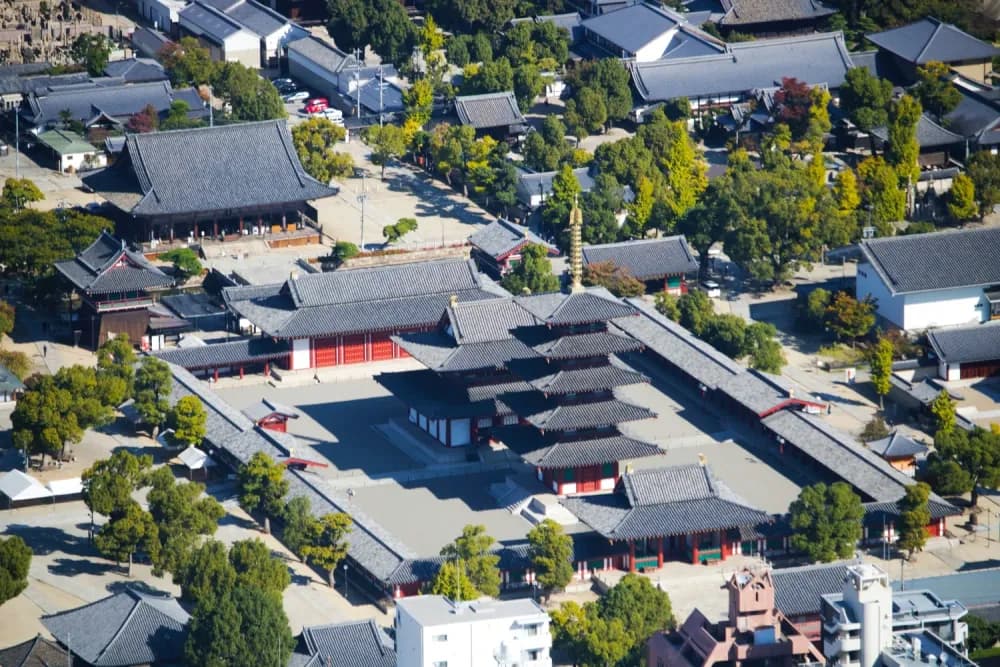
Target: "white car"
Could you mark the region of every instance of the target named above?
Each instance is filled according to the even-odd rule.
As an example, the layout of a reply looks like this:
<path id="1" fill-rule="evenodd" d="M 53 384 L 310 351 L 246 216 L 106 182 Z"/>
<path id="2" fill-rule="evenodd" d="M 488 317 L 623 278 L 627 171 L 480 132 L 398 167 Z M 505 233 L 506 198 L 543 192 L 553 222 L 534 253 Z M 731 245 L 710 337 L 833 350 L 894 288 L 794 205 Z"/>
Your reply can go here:
<path id="1" fill-rule="evenodd" d="M 329 120 L 342 123 L 344 118 L 343 113 L 340 109 L 332 108 L 327 108 L 318 114 Z"/>
<path id="2" fill-rule="evenodd" d="M 310 95 L 308 91 L 299 90 L 282 96 L 282 99 L 287 103 L 303 101 L 309 99 Z"/>
<path id="3" fill-rule="evenodd" d="M 721 287 L 715 280 L 706 280 L 701 283 L 701 288 L 711 298 L 721 298 Z"/>

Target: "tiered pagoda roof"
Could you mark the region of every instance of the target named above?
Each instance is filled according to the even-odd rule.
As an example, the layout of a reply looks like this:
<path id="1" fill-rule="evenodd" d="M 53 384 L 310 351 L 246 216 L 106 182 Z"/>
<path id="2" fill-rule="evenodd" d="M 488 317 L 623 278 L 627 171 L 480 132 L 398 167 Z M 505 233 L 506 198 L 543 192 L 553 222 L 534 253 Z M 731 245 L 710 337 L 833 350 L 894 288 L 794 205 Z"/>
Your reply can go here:
<path id="1" fill-rule="evenodd" d="M 432 419 L 518 416 L 520 426 L 497 426 L 491 433 L 538 468 L 559 468 L 595 465 L 661 453 L 658 447 L 620 434 L 618 424 L 656 416 L 648 409 L 617 398 L 615 388 L 647 381 L 646 377 L 612 355 L 641 349 L 641 344 L 624 334 L 607 331 L 607 320 L 634 316 L 638 311 L 599 287 L 572 293 L 554 293 L 463 302 L 451 301 L 436 331 L 403 334 L 393 337 L 400 347 L 427 366 L 428 370 L 380 375 L 379 381 L 420 413 Z"/>

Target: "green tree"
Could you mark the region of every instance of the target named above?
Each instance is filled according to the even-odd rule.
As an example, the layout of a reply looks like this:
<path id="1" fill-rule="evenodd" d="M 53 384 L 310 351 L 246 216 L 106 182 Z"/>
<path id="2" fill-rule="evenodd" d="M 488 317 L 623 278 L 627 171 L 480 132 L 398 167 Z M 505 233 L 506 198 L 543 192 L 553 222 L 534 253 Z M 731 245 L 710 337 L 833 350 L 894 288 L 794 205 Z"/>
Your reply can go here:
<path id="1" fill-rule="evenodd" d="M 647 639 L 657 632 L 673 630 L 675 622 L 668 594 L 653 584 L 649 578 L 635 574 L 627 574 L 601 598 L 597 602 L 601 617 L 607 620 L 620 620 L 635 638 L 629 652 L 637 665 Z"/>
<path id="2" fill-rule="evenodd" d="M 893 87 L 891 83 L 874 75 L 865 67 L 855 67 L 847 71 L 844 84 L 840 91 L 841 108 L 847 113 L 851 121 L 863 132 L 869 132 L 874 128 L 887 126 L 888 120 L 888 108 L 892 100 Z"/>
<path id="3" fill-rule="evenodd" d="M 974 183 L 968 175 L 960 173 L 953 177 L 947 205 L 949 214 L 956 222 L 964 222 L 974 219 L 979 213 Z"/>
<path id="4" fill-rule="evenodd" d="M 410 58 L 417 40 L 417 31 L 405 8 L 394 0 L 377 0 L 370 3 L 371 11 L 375 12 L 377 19 L 371 22 L 368 37 L 368 41 L 374 51 L 386 62 L 403 62 Z"/>
<path id="5" fill-rule="evenodd" d="M 889 431 L 881 414 L 876 413 L 870 421 L 866 423 L 860 435 L 861 440 L 866 443 L 881 439 L 889 436 Z"/>
<path id="6" fill-rule="evenodd" d="M 189 104 L 184 100 L 177 99 L 172 102 L 163 121 L 159 125 L 159 129 L 163 131 L 184 129 L 202 126 L 202 121 L 198 119 L 192 119 L 189 115 L 191 109 Z"/>
<path id="7" fill-rule="evenodd" d="M 202 266 L 195 251 L 189 248 L 177 248 L 160 254 L 160 259 L 171 262 L 178 283 L 185 283 L 191 276 L 200 274 L 202 270 Z"/>
<path id="8" fill-rule="evenodd" d="M 561 525 L 550 519 L 545 519 L 528 532 L 529 554 L 536 577 L 536 581 L 547 595 L 564 588 L 572 579 L 574 573 L 573 560 L 573 542 L 571 537 L 565 533 Z"/>
<path id="9" fill-rule="evenodd" d="M 464 562 L 458 561 L 447 561 L 442 564 L 431 583 L 429 590 L 432 595 L 442 595 L 452 600 L 459 601 L 477 600 L 481 595 L 472 583 L 465 570 Z"/>
<path id="10" fill-rule="evenodd" d="M 4 183 L 2 194 L 3 203 L 8 207 L 15 211 L 21 210 L 26 204 L 43 200 L 45 196 L 34 182 L 27 178 L 7 178 Z"/>
<path id="11" fill-rule="evenodd" d="M 76 413 L 77 402 L 71 392 L 57 385 L 52 376 L 36 376 L 27 379 L 25 392 L 20 398 L 11 414 L 12 436 L 15 447 L 24 451 L 26 456 L 41 454 L 43 466 L 46 455 L 55 456 L 63 454 L 67 443 L 80 441 L 84 432 Z"/>
<path id="12" fill-rule="evenodd" d="M 127 574 L 131 577 L 133 557 L 137 550 L 144 549 L 155 561 L 158 557 L 158 531 L 151 515 L 135 501 L 129 501 L 123 511 L 113 513 L 95 536 L 94 543 L 99 552 L 106 557 L 115 560 L 117 565 L 126 559 L 128 563 Z"/>
<path id="13" fill-rule="evenodd" d="M 868 352 L 867 359 L 869 364 L 872 386 L 879 398 L 880 409 L 884 409 L 884 396 L 888 394 L 891 388 L 892 367 L 894 348 L 891 341 L 881 335 Z"/>
<path id="14" fill-rule="evenodd" d="M 381 180 L 385 179 L 385 169 L 390 160 L 400 158 L 406 151 L 406 138 L 401 128 L 394 125 L 385 125 L 381 126 L 372 126 L 365 132 L 365 140 L 371 149 L 371 161 L 381 167 Z"/>
<path id="15" fill-rule="evenodd" d="M 4 539 L 0 537 L 0 606 L 19 595 L 27 586 L 27 578 L 33 553 L 32 549 L 27 545 L 21 537 L 14 535 Z"/>
<path id="16" fill-rule="evenodd" d="M 178 400 L 168 415 L 168 425 L 174 429 L 173 440 L 180 445 L 198 447 L 206 435 L 206 424 L 207 416 L 201 401 L 197 396 L 189 395 L 183 397 Z"/>
<path id="17" fill-rule="evenodd" d="M 691 290 L 678 298 L 677 303 L 679 314 L 679 323 L 695 335 L 700 337 L 704 332 L 708 323 L 714 316 L 714 307 L 709 297 L 701 290 Z"/>
<path id="18" fill-rule="evenodd" d="M 946 434 L 951 433 L 954 428 L 956 421 L 956 414 L 955 403 L 946 389 L 942 389 L 930 405 L 931 412 L 935 419 L 936 425 L 936 433 L 942 433 Z"/>
<path id="19" fill-rule="evenodd" d="M 858 168 L 859 175 L 862 185 L 862 200 L 869 213 L 869 218 L 878 231 L 880 236 L 892 236 L 893 230 L 891 223 L 901 220 L 905 217 L 906 194 L 899 186 L 899 179 L 894 169 L 881 157 L 870 157 L 861 162 Z"/>
<path id="20" fill-rule="evenodd" d="M 67 392 L 71 398 L 71 410 L 76 417 L 79 427 L 84 430 L 105 426 L 114 419 L 111 398 L 117 398 L 121 392 L 116 388 L 114 397 L 99 393 L 106 385 L 98 385 L 98 376 L 94 368 L 77 365 L 60 368 L 52 379 L 55 386 Z M 48 384 L 48 380 L 40 380 L 42 385 Z"/>
<path id="21" fill-rule="evenodd" d="M 462 534 L 452 543 L 442 548 L 441 555 L 447 558 L 460 561 L 472 584 L 481 595 L 496 597 L 500 590 L 499 557 L 492 550 L 495 540 L 487 533 L 484 525 L 468 525 L 463 528 Z"/>
<path id="22" fill-rule="evenodd" d="M 107 65 L 111 51 L 111 45 L 104 35 L 96 33 L 82 33 L 75 39 L 70 49 L 70 56 L 78 63 L 84 66 L 90 75 L 96 77 L 102 75 Z"/>
<path id="23" fill-rule="evenodd" d="M 980 219 L 991 211 L 996 204 L 1000 203 L 1000 155 L 994 155 L 987 151 L 979 151 L 970 158 L 967 165 L 967 174 L 973 181 L 975 196 L 979 206 L 979 213 Z"/>
<path id="24" fill-rule="evenodd" d="M 700 337 L 727 356 L 734 358 L 743 356 L 745 344 L 746 328 L 746 322 L 741 316 L 730 313 L 714 315 L 707 320 Z"/>
<path id="25" fill-rule="evenodd" d="M 931 489 L 926 483 L 920 482 L 906 488 L 905 495 L 898 503 L 900 514 L 900 525 L 897 545 L 899 549 L 907 551 L 907 559 L 912 559 L 914 553 L 922 551 L 927 539 L 926 528 L 931 521 L 931 515 L 928 503 Z"/>
<path id="26" fill-rule="evenodd" d="M 834 200 L 836 204 L 838 212 L 842 217 L 848 217 L 855 213 L 861 202 L 861 198 L 858 191 L 857 180 L 853 170 L 849 169 L 845 169 L 838 173 L 835 179 L 833 191 Z"/>
<path id="27" fill-rule="evenodd" d="M 15 307 L 6 301 L 0 299 L 0 338 L 10 334 L 14 330 L 15 320 Z"/>
<path id="28" fill-rule="evenodd" d="M 971 653 L 970 657 L 977 659 L 977 652 L 984 651 L 993 648 L 1000 640 L 1000 622 L 992 622 L 974 614 L 968 614 L 962 619 L 968 624 L 968 646 Z"/>
<path id="29" fill-rule="evenodd" d="M 214 667 L 254 667 L 264 664 L 287 664 L 296 644 L 288 624 L 280 596 L 253 586 L 238 586 L 228 594 L 215 596 L 199 601 L 192 615 L 184 650 L 186 664 Z"/>
<path id="30" fill-rule="evenodd" d="M 579 138 L 582 138 L 601 131 L 608 119 L 607 103 L 603 95 L 596 89 L 589 87 L 584 87 L 571 99 L 566 102 L 564 117 L 567 125 L 572 133 Z"/>
<path id="31" fill-rule="evenodd" d="M 696 148 L 687 131 L 684 121 L 668 122 L 671 139 L 666 153 L 661 157 L 662 165 L 667 177 L 667 190 L 665 200 L 676 219 L 693 207 L 708 185 L 707 172 L 707 165 L 697 152 Z"/>
<path id="32" fill-rule="evenodd" d="M 305 496 L 297 496 L 290 499 L 286 505 L 283 514 L 282 542 L 294 553 L 301 556 L 301 550 L 308 542 L 309 536 L 314 529 L 313 525 L 316 520 L 312 515 L 310 501 Z"/>
<path id="33" fill-rule="evenodd" d="M 258 538 L 235 541 L 229 550 L 229 560 L 236 573 L 236 586 L 255 587 L 268 591 L 280 596 L 292 581 L 288 566 L 280 559 L 274 556 L 268 546 Z"/>
<path id="34" fill-rule="evenodd" d="M 614 295 L 622 298 L 640 296 L 645 293 L 645 284 L 638 280 L 624 267 L 618 267 L 611 260 L 604 262 L 595 262 L 584 266 L 583 284 L 589 286 L 602 286 Z"/>
<path id="35" fill-rule="evenodd" d="M 277 463 L 269 456 L 262 452 L 257 452 L 251 458 L 238 472 L 239 500 L 242 507 L 250 513 L 263 513 L 265 518 L 265 533 L 270 533 L 269 516 L 279 516 L 284 507 L 282 501 L 289 488 L 288 480 L 284 476 L 284 466 Z"/>
<path id="36" fill-rule="evenodd" d="M 832 296 L 830 292 L 823 288 L 816 288 L 809 293 L 799 311 L 799 322 L 805 328 L 812 331 L 822 331 L 826 324 L 827 312 L 832 300 Z"/>
<path id="37" fill-rule="evenodd" d="M 412 120 L 421 128 L 425 126 L 431 117 L 433 107 L 434 89 L 430 79 L 417 79 L 403 94 L 403 99 L 407 120 Z"/>
<path id="38" fill-rule="evenodd" d="M 109 379 L 116 378 L 121 381 L 121 387 L 122 393 L 118 396 L 110 395 L 110 386 L 105 391 L 109 405 L 118 406 L 134 394 L 134 384 L 136 355 L 132 344 L 127 334 L 123 333 L 107 339 L 97 350 L 97 378 L 99 383 L 109 384 Z"/>
<path id="39" fill-rule="evenodd" d="M 917 68 L 917 76 L 918 82 L 913 90 L 923 108 L 936 117 L 940 119 L 954 109 L 961 100 L 961 92 L 950 83 L 950 68 L 942 62 L 932 61 Z"/>
<path id="40" fill-rule="evenodd" d="M 915 187 L 920 174 L 919 158 L 919 144 L 917 138 L 917 126 L 922 114 L 920 103 L 908 95 L 904 95 L 889 107 L 888 145 L 886 151 L 887 162 L 893 166 L 902 186 L 909 192 Z"/>
<path id="41" fill-rule="evenodd" d="M 208 83 L 212 80 L 216 67 L 207 48 L 202 46 L 194 36 L 182 37 L 178 42 L 168 42 L 160 52 L 159 57 L 174 86 L 199 85 Z"/>
<path id="42" fill-rule="evenodd" d="M 98 460 L 82 474 L 83 499 L 91 513 L 90 538 L 94 538 L 94 513 L 110 516 L 117 513 L 123 513 L 132 500 L 132 494 L 145 485 L 152 465 L 152 457 L 148 455 L 136 456 L 124 449 L 118 449 L 107 459 Z"/>
<path id="43" fill-rule="evenodd" d="M 397 241 L 411 231 L 415 231 L 418 227 L 417 219 L 404 217 L 399 219 L 395 224 L 383 227 L 383 235 L 389 244 Z"/>
<path id="44" fill-rule="evenodd" d="M 500 284 L 511 293 L 517 295 L 527 293 L 536 294 L 558 290 L 559 285 L 558 279 L 552 272 L 551 262 L 548 258 L 548 249 L 544 246 L 536 244 L 528 244 L 521 251 L 521 262 L 510 271 L 503 279 Z"/>
<path id="45" fill-rule="evenodd" d="M 437 17 L 445 28 L 458 32 L 485 34 L 491 34 L 507 24 L 515 15 L 516 3 L 512 0 L 499 0 L 491 2 L 484 0 L 431 0 L 425 4 L 425 10 Z"/>
<path id="46" fill-rule="evenodd" d="M 156 357 L 146 356 L 142 360 L 139 368 L 135 376 L 135 408 L 144 423 L 152 427 L 154 436 L 168 415 L 170 408 L 168 400 L 172 385 L 172 376 L 169 366 L 164 362 Z"/>
<path id="47" fill-rule="evenodd" d="M 603 619 L 596 603 L 590 602 L 580 605 L 573 601 L 564 603 L 559 609 L 551 611 L 553 642 L 553 647 L 563 652 L 576 664 L 586 667 L 603 667 L 627 664 L 625 661 L 629 654 L 629 648 L 636 640 L 636 634 L 626 627 L 621 619 Z"/>
<path id="48" fill-rule="evenodd" d="M 162 467 L 149 476 L 150 490 L 147 497 L 149 512 L 156 525 L 159 543 L 153 563 L 153 573 L 160 577 L 164 572 L 179 573 L 195 548 L 200 536 L 209 536 L 215 533 L 219 521 L 225 514 L 223 507 L 215 498 L 204 494 L 205 488 L 203 484 L 191 482 L 176 483 L 172 473 L 168 467 Z"/>
<path id="49" fill-rule="evenodd" d="M 662 315 L 675 322 L 680 320 L 681 315 L 678 303 L 678 298 L 665 290 L 656 294 L 654 302 L 656 310 Z"/>
<path id="50" fill-rule="evenodd" d="M 827 309 L 827 321 L 830 328 L 840 337 L 851 339 L 852 347 L 855 340 L 867 334 L 875 324 L 875 303 L 869 298 L 859 301 L 845 292 L 837 292 Z"/>
<path id="51" fill-rule="evenodd" d="M 230 116 L 233 121 L 261 121 L 286 118 L 286 114 L 283 101 L 272 83 L 258 75 L 257 70 L 236 62 L 226 62 L 217 66 L 212 78 L 213 93 L 229 104 L 231 108 Z"/>
<path id="52" fill-rule="evenodd" d="M 971 507 L 978 507 L 980 488 L 995 489 L 1000 485 L 1000 434 L 976 427 L 971 433 L 961 428 L 948 431 L 939 430 L 935 437 L 935 460 L 928 463 L 928 476 L 932 483 L 937 482 L 936 490 L 941 493 L 971 492 Z M 951 473 L 952 477 L 944 478 L 942 472 Z M 956 475 L 956 469 L 965 474 Z"/>
<path id="53" fill-rule="evenodd" d="M 217 540 L 210 539 L 195 548 L 174 575 L 173 580 L 176 585 L 180 586 L 182 599 L 200 604 L 204 601 L 226 597 L 232 590 L 235 585 L 237 574 L 229 559 L 226 545 Z"/>
<path id="54" fill-rule="evenodd" d="M 512 86 L 520 111 L 527 113 L 534 104 L 535 99 L 539 97 L 545 88 L 545 81 L 538 66 L 532 63 L 524 63 L 513 70 Z"/>
<path id="55" fill-rule="evenodd" d="M 581 187 L 570 165 L 564 163 L 553 178 L 552 195 L 545 201 L 542 216 L 544 225 L 550 230 L 561 230 L 566 227 L 571 209 L 577 201 L 581 191 Z"/>
<path id="56" fill-rule="evenodd" d="M 749 356 L 751 368 L 771 373 L 778 374 L 786 363 L 786 359 L 781 344 L 776 339 L 777 331 L 773 324 L 765 322 L 754 322 L 747 326 L 745 333 L 744 353 Z"/>
<path id="57" fill-rule="evenodd" d="M 307 173 L 322 183 L 328 183 L 334 178 L 340 178 L 352 176 L 354 167 L 353 159 L 350 154 L 332 150 L 337 143 L 343 141 L 346 135 L 346 130 L 326 118 L 316 117 L 295 125 L 292 129 L 292 137 L 299 159 Z"/>
<path id="58" fill-rule="evenodd" d="M 791 544 L 793 548 L 806 554 L 813 561 L 826 562 L 851 557 L 862 534 L 861 523 L 864 513 L 860 498 L 854 493 L 849 485 L 843 482 L 836 482 L 828 486 L 820 483 L 804 488 L 790 507 Z"/>
<path id="59" fill-rule="evenodd" d="M 330 587 L 334 589 L 334 576 L 337 566 L 347 554 L 348 544 L 346 538 L 351 529 L 351 517 L 344 513 L 329 513 L 324 515 L 310 525 L 306 544 L 301 549 L 303 559 L 327 570 L 328 574 Z"/>

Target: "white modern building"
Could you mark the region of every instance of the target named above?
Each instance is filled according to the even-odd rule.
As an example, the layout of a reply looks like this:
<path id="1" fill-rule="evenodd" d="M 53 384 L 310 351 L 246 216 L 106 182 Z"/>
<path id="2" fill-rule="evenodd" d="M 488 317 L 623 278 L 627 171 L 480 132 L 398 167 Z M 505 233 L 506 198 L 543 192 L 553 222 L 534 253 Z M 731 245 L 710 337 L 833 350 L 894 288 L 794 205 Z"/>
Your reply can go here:
<path id="1" fill-rule="evenodd" d="M 892 237 L 861 242 L 863 257 L 857 268 L 856 293 L 859 299 L 870 297 L 875 301 L 878 315 L 884 321 L 907 332 L 918 332 L 937 327 L 985 322 L 1000 317 L 1000 255 L 995 251 L 1000 245 L 1000 228 L 975 229 Z"/>
<path id="2" fill-rule="evenodd" d="M 548 615 L 535 601 L 524 599 L 503 601 L 490 599 L 457 603 L 442 596 L 428 595 L 398 599 L 395 624 L 397 667 L 552 667 L 550 650 L 552 643 Z"/>
<path id="3" fill-rule="evenodd" d="M 261 64 L 261 41 L 258 35 L 244 28 L 242 24 L 209 5 L 193 2 L 178 13 L 180 32 L 182 36 L 190 35 L 196 37 L 209 50 L 213 60 L 227 62 L 238 62 L 248 67 L 258 68 Z"/>

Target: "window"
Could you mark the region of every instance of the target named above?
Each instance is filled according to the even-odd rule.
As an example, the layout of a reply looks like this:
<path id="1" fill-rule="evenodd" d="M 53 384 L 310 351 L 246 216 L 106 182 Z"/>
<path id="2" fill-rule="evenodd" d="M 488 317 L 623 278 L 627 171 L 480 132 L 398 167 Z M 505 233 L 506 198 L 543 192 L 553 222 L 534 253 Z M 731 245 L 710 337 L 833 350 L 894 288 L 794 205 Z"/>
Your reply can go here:
<path id="1" fill-rule="evenodd" d="M 527 651 L 527 657 L 529 661 L 536 661 L 542 658 L 542 653 L 541 649 L 532 649 Z"/>
<path id="2" fill-rule="evenodd" d="M 535 624 L 530 625 L 525 625 L 525 634 L 528 636 L 537 636 L 539 631 L 539 625 Z"/>
<path id="3" fill-rule="evenodd" d="M 438 642 L 446 642 L 448 638 L 446 634 L 439 634 L 441 635 L 437 635 L 433 636 L 433 641 Z"/>
<path id="4" fill-rule="evenodd" d="M 448 665 L 447 661 L 437 661 L 433 663 L 432 662 L 432 667 L 448 667 Z"/>

